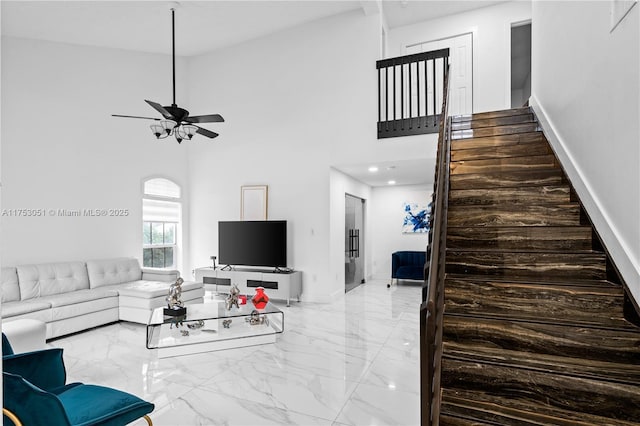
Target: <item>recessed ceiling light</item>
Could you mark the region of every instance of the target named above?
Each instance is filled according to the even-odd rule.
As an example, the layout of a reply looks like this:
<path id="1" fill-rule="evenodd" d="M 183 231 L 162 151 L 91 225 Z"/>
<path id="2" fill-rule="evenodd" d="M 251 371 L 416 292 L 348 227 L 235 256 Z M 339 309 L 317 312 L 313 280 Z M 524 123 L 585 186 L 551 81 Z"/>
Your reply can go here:
<path id="1" fill-rule="evenodd" d="M 394 180 L 389 180 L 388 183 L 390 185 L 395 185 L 396 183 L 396 181 Z"/>
<path id="2" fill-rule="evenodd" d="M 368 171 L 373 173 L 378 171 L 379 170 L 377 166 L 372 166 L 368 168 Z"/>

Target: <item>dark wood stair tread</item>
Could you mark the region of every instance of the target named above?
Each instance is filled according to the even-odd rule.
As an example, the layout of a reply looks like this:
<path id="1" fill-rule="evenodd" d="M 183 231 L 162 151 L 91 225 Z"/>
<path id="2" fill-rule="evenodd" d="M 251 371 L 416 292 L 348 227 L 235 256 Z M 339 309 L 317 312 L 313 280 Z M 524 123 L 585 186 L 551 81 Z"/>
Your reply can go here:
<path id="1" fill-rule="evenodd" d="M 446 389 L 461 389 L 485 392 L 489 395 L 505 398 L 530 404 L 543 404 L 565 410 L 587 413 L 593 415 L 611 417 L 627 421 L 634 421 L 640 418 L 640 387 L 627 384 L 559 374 L 503 365 L 464 361 L 443 357 L 441 379 L 442 387 Z"/>
<path id="2" fill-rule="evenodd" d="M 519 249 L 536 250 L 572 250 L 576 251 L 591 250 L 592 246 L 592 227 L 576 225 L 577 226 L 529 226 L 461 227 L 448 226 L 445 247 L 453 249 L 484 249 L 515 250 Z"/>
<path id="3" fill-rule="evenodd" d="M 482 205 L 503 203 L 526 204 L 538 204 L 565 203 L 571 202 L 571 196 L 570 187 L 566 185 L 544 185 L 542 186 L 537 186 L 518 188 L 453 189 L 449 190 L 449 205 Z"/>
<path id="4" fill-rule="evenodd" d="M 451 126 L 451 130 L 457 130 L 474 129 L 488 127 L 494 127 L 498 126 L 519 124 L 526 123 L 533 123 L 535 119 L 533 114 L 529 112 L 521 114 L 502 117 L 484 118 L 477 118 L 465 121 L 452 121 Z"/>
<path id="5" fill-rule="evenodd" d="M 576 203 L 566 203 L 549 206 L 545 205 L 512 205 L 508 206 L 502 205 L 458 206 L 450 206 L 448 213 L 448 226 L 466 227 L 477 226 L 481 227 L 508 226 L 575 226 L 580 225 L 580 206 Z"/>
<path id="6" fill-rule="evenodd" d="M 565 184 L 567 181 L 561 169 L 557 168 L 547 168 L 549 169 L 510 171 L 506 172 L 502 171 L 475 173 L 456 174 L 451 176 L 450 185 L 450 189 L 454 190 L 459 189 L 476 189 L 506 187 L 523 187 Z"/>
<path id="7" fill-rule="evenodd" d="M 473 362 L 519 368 L 567 376 L 632 385 L 640 386 L 640 353 L 634 364 L 626 363 L 619 363 L 589 358 L 586 352 L 580 357 L 559 356 L 533 352 L 517 351 L 494 347 L 481 347 L 477 345 L 467 345 L 456 343 L 445 343 L 443 356 L 449 359 L 455 359 L 459 361 Z"/>
<path id="8" fill-rule="evenodd" d="M 495 146 L 451 151 L 451 161 L 464 161 L 499 158 L 508 158 L 537 155 L 547 155 L 553 151 L 545 140 L 537 142 L 530 142 L 526 144 L 516 144 L 493 147 Z"/>
<path id="9" fill-rule="evenodd" d="M 507 278 L 495 277 L 484 275 L 458 274 L 452 273 L 447 273 L 445 277 L 447 279 L 466 280 L 482 282 L 498 282 L 520 284 L 524 284 L 545 285 L 545 284 L 562 286 L 595 287 L 608 287 L 622 290 L 622 286 L 620 284 L 603 279 L 599 280 L 589 279 L 575 279 L 558 281 L 550 277 L 539 280 L 531 279 L 533 278 L 511 277 Z"/>
<path id="10" fill-rule="evenodd" d="M 468 391 L 456 389 L 442 389 L 441 426 L 469 425 L 531 426 L 638 426 L 636 422 L 621 420 L 561 409 L 533 401 L 514 400 L 508 397 L 499 397 L 480 391 Z"/>
<path id="11" fill-rule="evenodd" d="M 533 353 L 564 357 L 586 358 L 591 360 L 633 365 L 640 365 L 640 332 L 638 327 L 621 319 L 607 323 L 602 322 L 598 325 L 557 321 L 545 321 L 543 317 L 533 320 L 524 318 L 490 317 L 465 314 L 445 313 L 444 320 L 443 338 L 445 346 L 454 347 L 458 345 L 465 345 L 470 349 L 474 345 L 480 353 L 486 348 L 494 350 L 522 351 L 526 353 Z"/>
<path id="12" fill-rule="evenodd" d="M 620 287 L 604 286 L 585 286 L 542 283 L 518 283 L 502 280 L 479 280 L 447 278 L 445 285 L 445 302 L 447 314 L 457 314 L 523 320 L 538 322 L 588 325 L 596 327 L 609 327 L 624 328 L 630 326 L 624 318 L 623 305 L 624 292 Z M 608 315 L 597 315 L 602 312 L 608 312 Z"/>
<path id="13" fill-rule="evenodd" d="M 503 172 L 534 171 L 552 169 L 560 169 L 555 156 L 551 154 L 540 155 L 524 157 L 502 158 L 451 162 L 450 167 L 452 179 L 455 175 L 466 174 L 477 174 Z"/>
<path id="14" fill-rule="evenodd" d="M 504 147 L 512 145 L 524 145 L 535 142 L 548 142 L 542 131 L 536 130 L 537 131 L 502 135 L 490 136 L 462 139 L 458 139 L 451 141 L 451 149 L 452 153 L 458 153 L 458 152 L 470 149 L 487 148 L 493 148 Z"/>
<path id="15" fill-rule="evenodd" d="M 446 273 L 457 273 L 480 274 L 506 276 L 517 276 L 556 277 L 592 279 L 606 279 L 606 256 L 602 253 L 546 253 L 524 252 L 523 253 L 498 251 L 494 252 L 482 251 L 468 251 L 446 250 Z"/>
<path id="16" fill-rule="evenodd" d="M 483 137 L 505 135 L 510 134 L 534 132 L 538 130 L 538 124 L 535 122 L 528 123 L 507 125 L 501 125 L 489 127 L 483 127 L 476 129 L 454 130 L 451 131 L 451 140 Z"/>

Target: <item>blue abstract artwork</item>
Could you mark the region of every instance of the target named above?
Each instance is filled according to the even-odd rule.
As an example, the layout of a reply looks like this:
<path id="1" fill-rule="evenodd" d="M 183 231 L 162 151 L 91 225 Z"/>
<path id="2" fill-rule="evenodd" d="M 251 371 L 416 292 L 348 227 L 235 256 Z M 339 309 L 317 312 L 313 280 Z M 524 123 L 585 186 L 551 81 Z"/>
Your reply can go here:
<path id="1" fill-rule="evenodd" d="M 427 205 L 415 203 L 407 202 L 403 203 L 404 215 L 402 230 L 403 233 L 429 233 L 429 218 L 431 213 L 432 203 L 430 201 Z"/>

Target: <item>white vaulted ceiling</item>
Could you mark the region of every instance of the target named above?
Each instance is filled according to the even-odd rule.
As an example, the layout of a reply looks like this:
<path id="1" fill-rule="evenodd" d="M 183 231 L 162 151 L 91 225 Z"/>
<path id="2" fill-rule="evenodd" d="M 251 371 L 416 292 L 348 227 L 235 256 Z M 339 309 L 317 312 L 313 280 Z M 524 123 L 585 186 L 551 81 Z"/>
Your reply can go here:
<path id="1" fill-rule="evenodd" d="M 492 5 L 501 1 L 384 1 L 378 4 L 374 1 L 317 1 L 313 0 L 281 1 L 182 1 L 178 2 L 156 1 L 12 1 L 2 0 L 0 4 L 2 15 L 2 35 L 67 43 L 171 54 L 171 30 L 170 5 L 176 5 L 176 54 L 182 56 L 197 55 L 223 47 L 230 46 L 322 18 L 351 11 L 371 13 L 382 8 L 389 28 L 397 27 Z"/>

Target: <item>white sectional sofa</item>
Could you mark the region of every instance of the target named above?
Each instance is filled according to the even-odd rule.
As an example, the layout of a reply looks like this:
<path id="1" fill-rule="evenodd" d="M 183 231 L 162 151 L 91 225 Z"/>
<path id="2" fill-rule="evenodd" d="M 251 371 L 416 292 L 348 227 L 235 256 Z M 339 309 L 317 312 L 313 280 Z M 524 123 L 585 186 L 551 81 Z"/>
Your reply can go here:
<path id="1" fill-rule="evenodd" d="M 178 271 L 170 270 L 142 269 L 136 258 L 117 258 L 80 262 L 74 262 L 22 265 L 15 267 L 3 267 L 1 271 L 2 299 L 2 323 L 20 319 L 35 319 L 46 323 L 46 338 L 49 339 L 121 320 L 145 323 L 149 316 L 151 310 L 164 304 L 163 290 L 166 295 L 169 285 L 177 279 Z M 202 283 L 186 282 L 183 286 L 183 302 L 188 303 L 202 302 L 204 294 Z M 121 310 L 121 304 L 131 305 L 132 294 L 144 303 L 134 304 L 134 313 L 130 306 Z"/>

